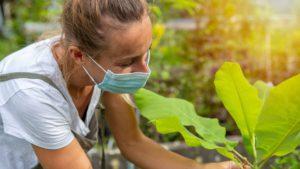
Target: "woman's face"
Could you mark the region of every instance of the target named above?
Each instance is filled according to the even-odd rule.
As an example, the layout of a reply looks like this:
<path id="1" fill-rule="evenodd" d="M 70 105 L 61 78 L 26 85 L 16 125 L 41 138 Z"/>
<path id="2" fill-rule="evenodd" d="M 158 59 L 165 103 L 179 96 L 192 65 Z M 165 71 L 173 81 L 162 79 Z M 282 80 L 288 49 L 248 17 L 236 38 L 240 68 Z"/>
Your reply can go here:
<path id="1" fill-rule="evenodd" d="M 152 40 L 152 28 L 150 19 L 148 16 L 143 18 L 141 22 L 130 23 L 126 29 L 122 29 L 113 31 L 108 35 L 109 42 L 108 49 L 102 52 L 101 56 L 96 57 L 95 61 L 100 65 L 106 70 L 110 70 L 115 73 L 121 73 L 144 72 L 148 72 L 147 57 L 147 53 L 151 46 Z M 86 67 L 97 82 L 101 82 L 105 74 L 105 72 L 89 59 L 87 60 Z"/>

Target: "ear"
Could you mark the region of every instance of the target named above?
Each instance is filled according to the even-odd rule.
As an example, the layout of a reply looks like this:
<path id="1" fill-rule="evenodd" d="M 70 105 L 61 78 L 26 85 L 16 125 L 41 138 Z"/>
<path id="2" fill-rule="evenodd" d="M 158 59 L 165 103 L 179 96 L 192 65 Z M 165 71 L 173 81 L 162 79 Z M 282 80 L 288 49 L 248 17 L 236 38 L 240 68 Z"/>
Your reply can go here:
<path id="1" fill-rule="evenodd" d="M 69 53 L 69 57 L 70 57 L 74 60 L 76 64 L 81 65 L 82 65 L 84 61 L 84 57 L 83 53 L 78 47 L 74 46 L 70 46 L 68 49 Z"/>

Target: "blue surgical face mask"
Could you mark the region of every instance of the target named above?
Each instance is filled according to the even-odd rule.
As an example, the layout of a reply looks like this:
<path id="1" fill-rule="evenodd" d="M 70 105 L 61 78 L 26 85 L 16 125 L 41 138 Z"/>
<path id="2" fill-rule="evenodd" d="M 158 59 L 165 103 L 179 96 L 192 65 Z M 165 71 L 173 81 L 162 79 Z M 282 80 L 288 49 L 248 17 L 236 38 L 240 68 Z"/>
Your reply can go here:
<path id="1" fill-rule="evenodd" d="M 97 66 L 105 72 L 105 75 L 101 83 L 97 83 L 95 80 L 87 70 L 84 66 L 82 66 L 84 70 L 98 88 L 102 89 L 102 90 L 114 93 L 133 93 L 137 91 L 139 89 L 144 87 L 151 73 L 151 71 L 149 67 L 150 55 L 150 50 L 148 50 L 147 55 L 147 60 L 148 72 L 146 73 L 142 72 L 138 72 L 121 74 L 116 74 L 109 70 L 106 70 L 93 59 L 92 57 L 88 56 Z"/>

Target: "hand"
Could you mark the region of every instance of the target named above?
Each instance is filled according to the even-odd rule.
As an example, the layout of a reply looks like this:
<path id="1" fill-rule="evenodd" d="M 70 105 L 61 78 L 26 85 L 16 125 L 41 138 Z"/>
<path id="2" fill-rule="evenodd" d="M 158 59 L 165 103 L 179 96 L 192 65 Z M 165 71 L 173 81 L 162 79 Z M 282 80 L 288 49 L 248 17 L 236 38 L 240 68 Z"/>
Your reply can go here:
<path id="1" fill-rule="evenodd" d="M 241 168 L 233 162 L 231 161 L 228 162 L 216 163 L 205 164 L 203 169 L 249 169 L 251 168 L 247 166 L 243 166 L 243 168 Z"/>

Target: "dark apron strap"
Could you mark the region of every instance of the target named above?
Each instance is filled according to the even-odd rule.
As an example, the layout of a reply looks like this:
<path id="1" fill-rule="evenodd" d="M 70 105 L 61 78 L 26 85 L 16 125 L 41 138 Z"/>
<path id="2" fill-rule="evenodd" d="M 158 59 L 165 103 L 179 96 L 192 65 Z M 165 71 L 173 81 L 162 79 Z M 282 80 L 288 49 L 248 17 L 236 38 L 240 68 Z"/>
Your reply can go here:
<path id="1" fill-rule="evenodd" d="M 100 119 L 100 124 L 102 125 L 101 128 L 101 133 L 100 131 L 101 135 L 100 139 L 101 145 L 102 154 L 101 157 L 101 169 L 105 169 L 106 163 L 105 165 L 106 160 L 105 153 L 105 145 L 106 141 L 105 134 L 105 120 L 104 111 L 105 113 L 104 107 L 100 104 L 102 103 L 99 103 L 100 107 L 100 115 L 99 113 Z M 101 90 L 100 100 L 102 97 L 103 91 Z"/>
<path id="2" fill-rule="evenodd" d="M 17 72 L 15 73 L 11 73 L 0 75 L 0 82 L 8 81 L 14 79 L 19 79 L 23 78 L 30 79 L 38 79 L 43 81 L 47 83 L 51 86 L 55 88 L 55 89 L 59 91 L 64 98 L 66 100 L 67 100 L 63 93 L 60 90 L 52 80 L 46 76 L 34 73 L 24 72 Z"/>
<path id="3" fill-rule="evenodd" d="M 67 100 L 65 96 L 51 79 L 46 76 L 34 73 L 24 72 L 14 72 L 16 73 L 12 73 L 4 74 L 0 75 L 0 82 L 9 81 L 9 80 L 25 78 L 28 79 L 37 79 L 41 80 L 45 82 L 59 91 L 64 98 L 66 100 Z M 105 148 L 104 146 L 106 141 L 105 140 L 105 126 L 104 109 L 100 105 L 99 120 L 100 120 L 102 125 L 101 128 L 101 133 L 100 142 L 102 151 L 101 160 L 101 169 L 105 169 L 105 160 L 106 162 L 105 155 Z M 37 166 L 33 168 L 42 168 L 40 164 Z M 101 94 L 100 99 L 101 97 L 103 92 L 101 90 Z M 76 133 L 73 132 L 75 136 L 76 136 Z M 98 125 L 95 127 L 99 127 Z M 98 141 L 100 140 L 98 139 L 97 139 Z"/>

